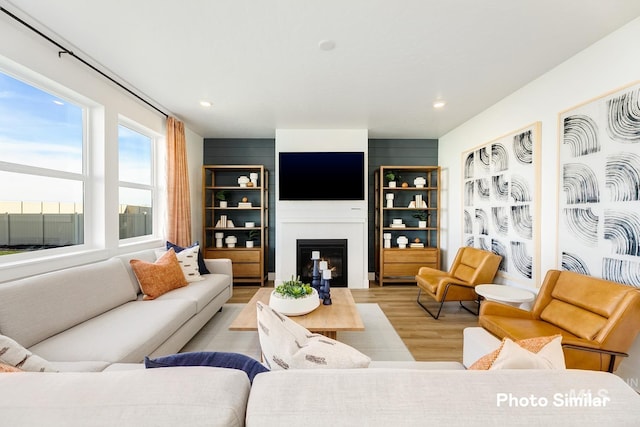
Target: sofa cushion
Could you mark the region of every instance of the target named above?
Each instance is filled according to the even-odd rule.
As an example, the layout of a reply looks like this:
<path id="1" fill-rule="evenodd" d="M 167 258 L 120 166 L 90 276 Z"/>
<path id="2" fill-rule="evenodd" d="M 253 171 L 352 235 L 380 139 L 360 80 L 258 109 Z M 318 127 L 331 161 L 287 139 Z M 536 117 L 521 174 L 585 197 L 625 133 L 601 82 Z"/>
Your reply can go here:
<path id="1" fill-rule="evenodd" d="M 530 351 L 517 344 L 508 338 L 504 338 L 504 343 L 501 349 L 490 368 L 491 370 L 500 369 L 565 369 L 564 355 L 562 350 L 561 341 L 561 336 L 557 336 L 546 345 L 536 352 Z"/>
<path id="2" fill-rule="evenodd" d="M 589 425 L 634 426 L 640 418 L 640 396 L 619 377 L 603 372 L 576 370 L 498 370 L 490 371 L 379 369 L 348 369 L 344 370 L 297 370 L 275 371 L 255 377 L 247 407 L 246 426 L 286 426 L 323 427 L 328 425 L 349 426 L 447 426 L 470 425 L 520 426 L 539 425 L 580 426 Z M 605 406 L 599 406 L 594 402 L 582 404 L 570 403 L 564 399 L 567 394 L 578 395 L 589 392 L 594 397 L 606 397 Z M 528 404 L 530 397 L 546 400 L 547 406 Z M 555 395 L 561 396 L 560 404 L 553 404 Z M 526 403 L 520 405 L 512 401 L 521 399 Z"/>
<path id="3" fill-rule="evenodd" d="M 188 283 L 204 280 L 204 277 L 200 274 L 197 259 L 200 247 L 196 246 L 184 249 L 176 254 L 177 260 Z M 155 251 L 157 258 L 161 258 L 168 250 L 159 249 Z"/>
<path id="4" fill-rule="evenodd" d="M 96 426 L 140 427 L 149 426 L 158 427 L 193 426 L 244 427 L 245 410 L 251 385 L 245 374 L 239 370 L 202 367 L 184 367 L 161 369 L 138 369 L 122 371 L 70 373 L 25 373 L 9 375 L 0 375 L 0 410 L 3 425 L 14 426 L 79 427 Z"/>
<path id="5" fill-rule="evenodd" d="M 604 279 L 580 274 L 575 272 L 567 271 L 562 271 L 557 280 L 551 294 L 553 298 L 581 308 L 590 312 L 596 313 L 604 318 L 610 318 L 623 301 L 626 295 L 634 288 L 626 285 L 613 283 Z"/>
<path id="6" fill-rule="evenodd" d="M 540 356 L 546 358 L 552 357 L 554 367 L 557 366 L 564 368 L 564 357 L 561 345 L 562 335 L 553 335 L 519 340 L 515 343 L 508 338 L 503 339 L 497 349 L 487 354 L 479 359 L 468 368 L 471 370 L 505 369 L 519 363 L 526 364 L 527 360 L 531 360 L 531 364 L 526 365 L 533 368 L 536 362 L 536 358 L 526 353 L 536 354 L 548 347 L 550 347 Z M 520 352 L 512 344 L 527 352 L 527 353 Z M 497 360 L 500 364 L 494 367 Z M 511 357 L 513 357 L 512 361 L 507 360 Z M 505 345 L 507 345 L 507 349 L 505 351 Z"/>
<path id="7" fill-rule="evenodd" d="M 204 261 L 204 257 L 202 251 L 203 250 L 199 250 L 197 259 L 198 263 L 199 271 L 201 275 L 210 274 L 210 272 L 207 267 Z M 166 244 L 166 250 L 173 248 L 176 253 L 179 253 L 185 249 L 187 249 L 171 242 L 167 241 Z M 190 248 L 197 246 L 199 247 L 199 242 L 195 242 Z"/>
<path id="8" fill-rule="evenodd" d="M 143 361 L 144 356 L 151 354 L 196 314 L 196 305 L 193 301 L 174 299 L 147 301 L 132 301 L 74 327 L 29 348 L 33 352 L 50 361 L 87 361 L 126 362 L 139 363 Z"/>
<path id="9" fill-rule="evenodd" d="M 239 353 L 202 351 L 204 352 L 192 352 L 180 353 L 151 359 L 146 356 L 144 362 L 146 368 L 159 368 L 193 366 L 203 366 L 236 369 L 244 371 L 252 384 L 255 376 L 261 373 L 270 371 L 258 361 L 248 356 Z"/>
<path id="10" fill-rule="evenodd" d="M 73 361 L 69 362 L 63 361 L 50 361 L 51 365 L 59 372 L 100 372 L 113 365 L 109 362 L 103 361 Z"/>
<path id="11" fill-rule="evenodd" d="M 153 263 L 135 259 L 130 260 L 130 263 L 142 290 L 145 300 L 151 300 L 156 298 L 161 295 L 170 291 L 187 285 L 188 283 L 179 264 L 177 257 L 172 248 Z"/>
<path id="12" fill-rule="evenodd" d="M 5 364 L 24 371 L 47 372 L 55 372 L 56 370 L 48 361 L 34 354 L 10 338 L 0 334 L 0 363 Z"/>
<path id="13" fill-rule="evenodd" d="M 294 321 L 272 309 L 267 305 L 257 301 L 257 315 L 259 339 L 265 363 L 270 369 L 274 370 L 308 368 L 367 368 L 372 359 L 357 350 L 345 344 L 318 334 L 312 333 Z"/>
<path id="14" fill-rule="evenodd" d="M 574 335 L 591 341 L 607 323 L 607 318 L 601 316 L 596 313 L 562 301 L 555 299 L 550 301 L 540 314 L 540 318 L 545 321 L 572 333 Z"/>
<path id="15" fill-rule="evenodd" d="M 130 301 L 135 300 L 137 296 L 133 290 L 126 270 L 117 258 L 84 265 L 4 283 L 0 286 L 0 331 L 27 348 L 54 335 Z"/>
<path id="16" fill-rule="evenodd" d="M 129 277 L 131 286 L 137 296 L 141 291 L 138 281 L 132 268 L 130 262 L 132 259 L 136 259 L 152 263 L 156 261 L 157 257 L 155 251 L 158 249 L 162 250 L 162 246 L 161 248 L 152 249 L 146 249 L 141 251 L 137 251 L 132 253 L 128 253 L 116 256 L 115 258 L 120 260 L 122 264 L 127 272 Z"/>
<path id="17" fill-rule="evenodd" d="M 202 276 L 203 280 L 191 283 L 187 286 L 173 290 L 158 297 L 157 300 L 172 299 L 183 299 L 195 302 L 196 306 L 196 311 L 199 313 L 215 298 L 223 292 L 228 289 L 231 284 L 229 276 L 221 274 L 212 273 Z"/>

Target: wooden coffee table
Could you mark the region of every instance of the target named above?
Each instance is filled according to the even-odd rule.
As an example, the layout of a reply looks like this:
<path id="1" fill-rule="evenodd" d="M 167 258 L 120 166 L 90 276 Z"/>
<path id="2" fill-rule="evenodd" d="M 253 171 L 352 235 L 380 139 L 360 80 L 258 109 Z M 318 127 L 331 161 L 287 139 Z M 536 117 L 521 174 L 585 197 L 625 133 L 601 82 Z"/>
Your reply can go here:
<path id="1" fill-rule="evenodd" d="M 310 331 L 324 335 L 335 340 L 338 331 L 363 331 L 365 328 L 350 290 L 345 288 L 331 288 L 331 294 L 332 304 L 326 306 L 322 304 L 312 312 L 302 316 L 290 316 L 290 318 Z M 260 288 L 228 328 L 233 331 L 257 331 L 257 315 L 256 302 L 260 301 L 268 305 L 273 288 Z"/>

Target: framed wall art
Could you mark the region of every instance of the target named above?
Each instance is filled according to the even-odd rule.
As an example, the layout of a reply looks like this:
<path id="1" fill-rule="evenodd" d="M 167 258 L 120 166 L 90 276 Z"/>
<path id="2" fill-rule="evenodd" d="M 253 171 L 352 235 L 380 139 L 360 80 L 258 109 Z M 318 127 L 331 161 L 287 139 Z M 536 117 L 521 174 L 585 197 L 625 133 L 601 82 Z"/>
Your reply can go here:
<path id="1" fill-rule="evenodd" d="M 558 243 L 558 263 L 561 269 L 574 271 L 634 286 L 640 288 L 640 83 L 636 83 L 572 108 L 559 114 L 559 138 Z"/>
<path id="2" fill-rule="evenodd" d="M 472 149 L 462 154 L 463 187 L 463 245 L 489 250 L 504 257 L 497 275 L 530 287 L 536 287 L 539 283 L 539 193 L 540 143 L 541 123 L 537 122 Z"/>

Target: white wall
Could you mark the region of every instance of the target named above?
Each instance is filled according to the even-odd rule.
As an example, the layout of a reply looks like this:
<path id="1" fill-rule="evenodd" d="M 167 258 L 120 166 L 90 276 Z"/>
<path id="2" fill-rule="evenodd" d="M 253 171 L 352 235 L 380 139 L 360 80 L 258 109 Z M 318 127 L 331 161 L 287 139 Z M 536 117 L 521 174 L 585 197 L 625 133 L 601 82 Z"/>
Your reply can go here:
<path id="1" fill-rule="evenodd" d="M 462 169 L 462 153 L 476 146 L 490 141 L 537 121 L 542 121 L 541 225 L 541 274 L 543 278 L 547 270 L 559 268 L 557 260 L 555 235 L 557 207 L 558 175 L 558 113 L 631 83 L 640 79 L 640 56 L 637 51 L 640 38 L 640 17 L 560 65 L 439 139 L 439 162 L 443 171 L 443 232 L 441 242 L 445 253 L 443 267 L 450 266 L 455 253 L 462 243 Z M 640 379 L 640 357 L 623 361 L 622 377 Z M 640 356 L 640 342 L 632 350 Z"/>
<path id="2" fill-rule="evenodd" d="M 476 146 L 490 141 L 537 121 L 542 122 L 541 227 L 541 273 L 558 266 L 556 260 L 556 241 L 554 231 L 556 227 L 556 217 L 558 174 L 558 113 L 640 79 L 640 60 L 637 43 L 640 38 L 640 18 L 627 25 L 578 54 L 439 139 L 439 163 L 443 171 L 443 233 L 441 238 L 442 246 L 446 253 L 443 267 L 449 266 L 462 242 L 462 191 L 462 153 Z"/>

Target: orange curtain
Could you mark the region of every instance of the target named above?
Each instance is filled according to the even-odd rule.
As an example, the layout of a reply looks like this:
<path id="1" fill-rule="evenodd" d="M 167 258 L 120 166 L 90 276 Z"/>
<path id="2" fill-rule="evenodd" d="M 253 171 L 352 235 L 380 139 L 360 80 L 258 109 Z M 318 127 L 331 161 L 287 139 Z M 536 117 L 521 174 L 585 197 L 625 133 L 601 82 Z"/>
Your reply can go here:
<path id="1" fill-rule="evenodd" d="M 168 216 L 167 240 L 183 247 L 191 246 L 191 218 L 189 182 L 184 124 L 180 121 L 172 117 L 167 117 L 167 162 Z"/>

